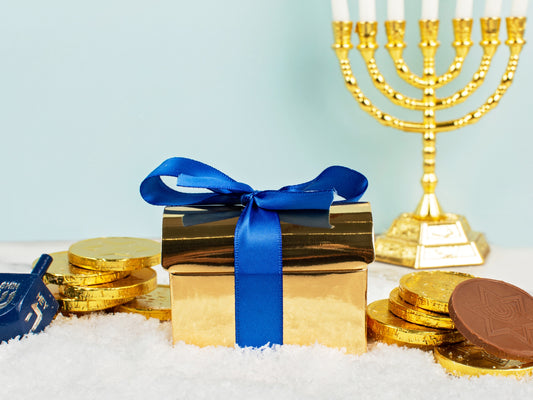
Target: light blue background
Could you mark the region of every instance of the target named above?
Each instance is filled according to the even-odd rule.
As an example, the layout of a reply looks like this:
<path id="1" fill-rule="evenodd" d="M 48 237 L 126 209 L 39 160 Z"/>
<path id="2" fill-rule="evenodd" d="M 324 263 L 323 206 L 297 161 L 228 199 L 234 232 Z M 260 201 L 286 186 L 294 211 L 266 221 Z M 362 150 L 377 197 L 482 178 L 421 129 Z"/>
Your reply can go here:
<path id="1" fill-rule="evenodd" d="M 398 213 L 414 210 L 421 194 L 421 136 L 383 127 L 361 110 L 344 87 L 332 45 L 330 1 L 326 0 L 229 0 L 179 1 L 101 0 L 83 1 L 61 0 L 37 1 L 1 1 L 0 7 L 0 131 L 2 135 L 0 241 L 72 239 L 111 235 L 160 237 L 162 209 L 144 203 L 137 190 L 142 179 L 166 157 L 186 156 L 208 163 L 258 189 L 275 188 L 312 179 L 327 165 L 338 164 L 358 169 L 369 177 L 370 187 L 365 198 L 372 203 L 377 232 L 383 232 Z M 486 233 L 491 244 L 531 246 L 533 218 L 531 98 L 533 63 L 533 49 L 527 44 L 513 85 L 499 106 L 476 125 L 438 136 L 438 195 L 445 211 L 466 214 L 473 228 Z M 502 44 L 483 88 L 458 109 L 440 114 L 440 120 L 458 116 L 479 106 L 497 86 L 509 52 Z M 451 23 L 456 2 L 441 1 L 441 26 L 438 71 L 444 72 L 452 58 Z M 375 103 L 397 116 L 419 120 L 421 116 L 393 107 L 372 87 L 356 49 L 350 55 L 361 86 Z M 420 0 L 406 0 L 409 7 L 406 57 L 415 71 L 420 72 L 421 59 L 417 45 Z M 380 25 L 378 59 L 384 73 L 395 87 L 412 95 L 419 95 L 396 77 L 384 46 L 385 0 L 377 0 Z M 462 76 L 440 94 L 449 94 L 469 81 L 482 55 L 477 43 L 473 48 Z M 479 43 L 479 21 L 484 2 L 477 0 L 474 40 Z M 357 18 L 357 2 L 351 1 L 352 18 Z M 505 16 L 512 3 L 506 0 Z"/>

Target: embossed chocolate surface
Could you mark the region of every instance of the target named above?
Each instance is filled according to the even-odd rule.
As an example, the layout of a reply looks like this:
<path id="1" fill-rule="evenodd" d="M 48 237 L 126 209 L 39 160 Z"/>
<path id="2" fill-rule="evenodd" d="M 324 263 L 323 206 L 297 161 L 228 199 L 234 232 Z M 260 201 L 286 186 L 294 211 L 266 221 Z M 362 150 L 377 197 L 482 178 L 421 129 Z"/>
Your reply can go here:
<path id="1" fill-rule="evenodd" d="M 506 282 L 488 279 L 477 278 L 463 282 L 456 287 L 450 299 L 449 305 L 450 315 L 459 331 L 469 340 L 492 354 L 502 358 L 526 361 L 533 361 L 533 297 L 523 290 Z"/>

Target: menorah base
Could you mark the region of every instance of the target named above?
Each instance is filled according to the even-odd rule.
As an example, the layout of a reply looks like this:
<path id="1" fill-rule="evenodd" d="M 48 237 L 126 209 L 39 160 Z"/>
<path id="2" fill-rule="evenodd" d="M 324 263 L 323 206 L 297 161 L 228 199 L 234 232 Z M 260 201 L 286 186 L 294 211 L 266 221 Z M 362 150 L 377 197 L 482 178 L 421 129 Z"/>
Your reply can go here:
<path id="1" fill-rule="evenodd" d="M 445 214 L 442 219 L 435 221 L 422 220 L 409 213 L 404 213 L 393 222 L 387 233 L 376 238 L 375 248 L 376 260 L 417 269 L 449 267 L 455 266 L 478 265 L 483 264 L 489 251 L 489 247 L 483 234 L 472 231 L 465 217 L 453 214 Z"/>

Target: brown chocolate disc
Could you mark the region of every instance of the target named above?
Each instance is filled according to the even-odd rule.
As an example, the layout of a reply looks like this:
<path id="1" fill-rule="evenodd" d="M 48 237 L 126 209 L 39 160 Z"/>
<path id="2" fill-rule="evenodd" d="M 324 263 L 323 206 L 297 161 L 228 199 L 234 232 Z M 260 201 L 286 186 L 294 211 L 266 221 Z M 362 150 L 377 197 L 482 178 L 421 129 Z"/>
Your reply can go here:
<path id="1" fill-rule="evenodd" d="M 457 285 L 450 298 L 449 305 L 450 315 L 456 327 L 470 342 L 483 348 L 488 352 L 500 358 L 527 361 L 533 360 L 533 297 L 523 290 L 506 282 L 488 279 L 474 278 L 463 282 Z"/>

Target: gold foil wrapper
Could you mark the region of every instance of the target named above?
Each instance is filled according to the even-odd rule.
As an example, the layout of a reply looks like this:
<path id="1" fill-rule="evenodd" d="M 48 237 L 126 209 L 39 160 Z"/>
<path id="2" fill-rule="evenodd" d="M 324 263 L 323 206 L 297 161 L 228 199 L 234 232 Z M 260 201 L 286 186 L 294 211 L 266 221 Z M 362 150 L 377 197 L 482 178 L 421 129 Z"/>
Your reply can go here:
<path id="1" fill-rule="evenodd" d="M 167 321 L 171 320 L 170 293 L 170 289 L 169 285 L 158 285 L 158 287 L 150 293 L 140 296 L 129 302 L 118 306 L 115 311 L 120 312 L 135 313 L 143 315 L 147 318 L 155 318 L 163 321 Z"/>
<path id="2" fill-rule="evenodd" d="M 370 264 L 374 259 L 372 214 L 369 203 L 358 203 L 356 204 L 332 206 L 329 215 L 332 228 L 303 226 L 289 222 L 294 218 L 308 221 L 315 215 L 310 212 L 285 213 L 280 215 L 282 236 L 282 253 L 284 265 L 288 266 L 339 263 L 347 261 L 361 261 Z M 163 215 L 162 254 L 161 265 L 165 268 L 178 264 L 233 265 L 233 249 L 235 228 L 241 208 L 235 207 L 207 207 L 203 209 L 180 207 L 166 207 Z M 191 225 L 187 226 L 187 218 L 197 221 L 205 220 L 210 222 Z M 234 215 L 234 217 L 216 220 L 216 219 Z"/>
<path id="3" fill-rule="evenodd" d="M 81 300 L 73 299 L 62 296 L 59 292 L 59 286 L 54 284 L 47 284 L 47 286 L 58 302 L 62 312 L 69 313 L 84 313 L 107 310 L 132 300 L 132 298 L 128 298 L 107 300 L 103 299 L 97 300 Z"/>
<path id="4" fill-rule="evenodd" d="M 283 340 L 284 344 L 311 345 L 316 343 L 337 348 L 344 348 L 349 353 L 359 354 L 366 351 L 365 309 L 366 305 L 367 265 L 374 260 L 372 217 L 370 207 L 366 202 L 348 205 L 332 206 L 330 212 L 330 223 L 333 227 L 312 227 L 301 225 L 295 222 L 311 215 L 304 212 L 280 215 L 282 238 L 283 276 Z M 170 278 L 173 336 L 174 342 L 182 341 L 200 346 L 235 346 L 235 310 L 233 254 L 234 230 L 241 208 L 235 207 L 217 207 L 204 210 L 179 207 L 166 207 L 163 220 L 162 266 L 169 269 Z M 204 223 L 189 225 L 187 220 L 190 216 L 197 221 L 204 219 Z"/>
<path id="5" fill-rule="evenodd" d="M 53 260 L 43 278 L 44 284 L 69 285 L 93 285 L 111 282 L 126 277 L 129 273 L 129 271 L 95 271 L 74 266 L 68 262 L 68 254 L 67 250 L 62 252 L 50 253 L 50 256 L 52 256 Z"/>
<path id="6" fill-rule="evenodd" d="M 368 332 L 369 336 L 379 341 L 391 344 L 396 344 L 425 349 L 429 349 L 435 346 L 447 343 L 453 343 L 463 341 L 464 337 L 456 330 L 450 330 L 436 329 L 411 323 L 397 317 L 388 310 L 388 299 L 375 301 L 367 306 L 367 318 Z"/>
<path id="7" fill-rule="evenodd" d="M 448 314 L 448 306 L 449 299 L 454 289 L 459 283 L 475 277 L 472 275 L 448 271 L 421 271 L 404 275 L 400 280 L 400 295 L 403 300 L 417 307 L 425 309 L 430 311 Z"/>
<path id="8" fill-rule="evenodd" d="M 160 243 L 149 239 L 125 237 L 105 237 L 84 240 L 73 244 L 69 249 L 68 257 L 70 263 L 83 268 L 101 271 L 131 271 L 154 266 L 160 263 Z"/>
<path id="9" fill-rule="evenodd" d="M 483 349 L 468 342 L 464 342 L 456 344 L 436 347 L 434 351 L 435 358 L 450 374 L 458 376 L 479 376 L 483 375 L 506 376 L 512 376 L 519 378 L 533 375 L 533 361 L 527 362 L 513 360 L 501 359 L 487 352 Z"/>
<path id="10" fill-rule="evenodd" d="M 145 268 L 140 270 L 134 271 L 127 277 L 113 282 L 103 284 L 87 286 L 59 286 L 59 292 L 61 296 L 72 299 L 87 301 L 113 300 L 130 299 L 150 292 L 157 287 L 157 274 L 152 268 Z M 116 305 L 124 303 L 119 301 Z"/>
<path id="11" fill-rule="evenodd" d="M 322 264 L 304 268 L 300 267 L 283 267 L 283 340 L 284 344 L 311 345 L 317 343 L 327 346 L 346 349 L 348 353 L 359 354 L 366 351 L 366 340 L 365 317 L 367 274 L 366 262 L 349 262 L 336 264 Z M 200 346 L 233 346 L 235 342 L 235 304 L 233 267 L 186 264 L 169 268 L 170 277 L 173 335 L 174 342 L 182 341 Z"/>
<path id="12" fill-rule="evenodd" d="M 391 313 L 402 319 L 412 323 L 429 327 L 441 329 L 455 329 L 455 325 L 454 323 L 448 314 L 435 313 L 415 306 L 403 301 L 399 294 L 399 288 L 396 288 L 390 293 L 388 307 Z"/>

